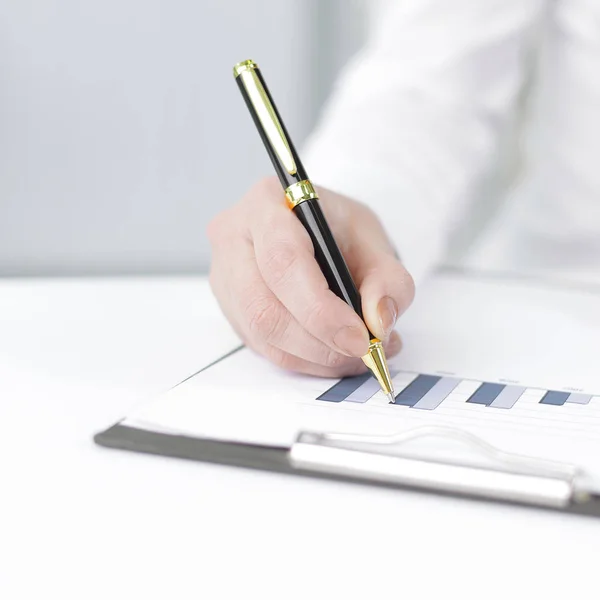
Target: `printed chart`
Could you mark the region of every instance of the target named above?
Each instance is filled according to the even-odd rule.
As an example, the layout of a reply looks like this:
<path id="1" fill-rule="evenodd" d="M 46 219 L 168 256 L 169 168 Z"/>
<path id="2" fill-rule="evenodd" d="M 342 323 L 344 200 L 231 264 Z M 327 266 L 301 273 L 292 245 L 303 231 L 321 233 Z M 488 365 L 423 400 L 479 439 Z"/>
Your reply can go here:
<path id="1" fill-rule="evenodd" d="M 414 374 L 403 372 L 391 372 L 397 393 L 394 406 L 428 410 L 433 410 L 439 407 L 450 394 L 460 385 L 468 382 L 473 389 L 466 398 L 466 402 L 501 409 L 511 409 L 529 388 L 515 384 L 484 382 L 463 379 L 451 376 L 420 374 Z M 317 401 L 367 403 L 379 390 L 378 382 L 368 373 L 359 376 L 342 379 L 319 396 Z M 590 403 L 594 396 L 576 392 L 544 390 L 539 403 L 547 405 L 560 406 L 567 404 L 585 405 Z"/>

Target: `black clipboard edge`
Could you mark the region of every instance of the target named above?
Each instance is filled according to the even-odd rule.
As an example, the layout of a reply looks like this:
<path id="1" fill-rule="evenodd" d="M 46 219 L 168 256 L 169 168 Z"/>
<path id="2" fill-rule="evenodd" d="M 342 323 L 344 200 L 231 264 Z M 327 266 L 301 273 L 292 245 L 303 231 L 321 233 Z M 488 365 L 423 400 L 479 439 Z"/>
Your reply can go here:
<path id="1" fill-rule="evenodd" d="M 288 448 L 282 447 L 262 446 L 230 442 L 224 442 L 149 431 L 131 427 L 119 423 L 106 430 L 95 435 L 94 440 L 97 445 L 111 448 L 211 463 L 280 472 L 295 473 L 287 458 Z"/>
<path id="2" fill-rule="evenodd" d="M 465 494 L 426 490 L 390 483 L 369 481 L 338 475 L 293 468 L 288 459 L 288 448 L 255 445 L 195 438 L 149 431 L 131 427 L 119 423 L 95 435 L 94 442 L 104 447 L 231 466 L 344 482 L 356 483 L 394 489 L 400 489 L 414 493 L 425 493 L 476 501 L 481 501 L 592 517 L 600 517 L 600 495 L 592 495 L 588 501 L 583 503 L 572 503 L 564 509 L 511 502 L 492 498 L 483 500 Z"/>

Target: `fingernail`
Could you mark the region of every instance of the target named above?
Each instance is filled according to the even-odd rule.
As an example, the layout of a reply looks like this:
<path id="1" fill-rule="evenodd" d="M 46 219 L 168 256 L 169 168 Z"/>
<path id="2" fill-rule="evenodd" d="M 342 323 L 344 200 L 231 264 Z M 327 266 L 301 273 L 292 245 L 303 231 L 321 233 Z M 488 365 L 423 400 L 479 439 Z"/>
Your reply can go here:
<path id="1" fill-rule="evenodd" d="M 333 340 L 335 344 L 340 351 L 348 356 L 358 357 L 363 355 L 367 352 L 369 340 L 364 327 L 352 326 L 344 326 L 335 335 Z"/>
<path id="2" fill-rule="evenodd" d="M 378 314 L 382 331 L 383 339 L 386 339 L 390 334 L 396 322 L 398 315 L 398 308 L 396 302 L 391 297 L 387 296 L 380 300 L 378 307 Z"/>

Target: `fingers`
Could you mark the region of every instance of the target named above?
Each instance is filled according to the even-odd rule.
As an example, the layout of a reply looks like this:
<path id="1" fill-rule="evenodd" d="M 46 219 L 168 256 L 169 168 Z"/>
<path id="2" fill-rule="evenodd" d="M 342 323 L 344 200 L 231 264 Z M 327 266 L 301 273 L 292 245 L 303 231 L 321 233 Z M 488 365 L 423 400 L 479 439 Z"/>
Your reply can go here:
<path id="1" fill-rule="evenodd" d="M 334 351 L 302 329 L 294 319 L 284 315 L 290 315 L 265 285 L 257 271 L 252 269 L 253 262 L 248 261 L 251 251 L 246 243 L 246 249 L 236 248 L 237 264 L 239 268 L 233 267 L 228 274 L 228 279 L 214 276 L 214 272 L 223 273 L 218 263 L 214 262 L 215 268 L 211 273 L 211 284 L 223 311 L 246 345 L 282 368 L 312 376 L 337 378 L 357 375 L 367 370 L 361 359 L 344 356 Z M 401 350 L 400 336 L 395 332 L 384 345 L 387 357 L 391 358 Z M 222 284 L 228 281 L 236 281 L 239 287 L 231 288 Z M 251 295 L 252 301 L 244 300 L 247 292 Z"/>
<path id="2" fill-rule="evenodd" d="M 363 322 L 353 309 L 329 290 L 326 280 L 314 258 L 312 243 L 308 235 L 294 214 L 281 202 L 266 203 L 259 217 L 251 222 L 251 228 L 257 265 L 264 282 L 299 324 L 314 337 L 336 352 L 349 356 L 360 357 L 367 352 L 369 339 L 367 330 Z"/>
<path id="3" fill-rule="evenodd" d="M 347 256 L 348 263 L 360 291 L 364 318 L 370 331 L 382 340 L 386 340 L 390 335 L 399 316 L 406 311 L 414 298 L 415 290 L 412 278 L 395 254 L 379 221 L 371 211 L 359 209 L 354 218 L 360 217 L 360 226 L 350 227 L 353 234 L 348 241 Z"/>
<path id="4" fill-rule="evenodd" d="M 360 358 L 367 352 L 369 340 L 367 327 L 353 309 L 331 292 L 315 259 L 310 238 L 295 215 L 287 208 L 278 181 L 267 180 L 252 189 L 242 201 L 213 220 L 208 231 L 212 252 L 210 284 L 226 317 L 247 345 L 283 368 L 315 376 L 338 377 L 362 373 L 366 368 Z M 362 294 L 364 316 L 370 330 L 383 340 L 388 359 L 401 351 L 401 340 L 397 333 L 391 331 L 396 318 L 409 305 L 413 292 L 411 278 L 396 259 L 378 220 L 367 208 L 341 196 L 324 191 L 324 207 L 336 236 Z"/>
<path id="5" fill-rule="evenodd" d="M 356 360 L 341 354 L 314 337 L 301 326 L 267 286 L 259 273 L 251 245 L 248 240 L 229 241 L 228 248 L 236 260 L 230 260 L 231 254 L 214 253 L 211 273 L 211 285 L 225 315 L 246 344 L 272 360 L 290 365 L 292 356 L 298 358 L 298 371 L 316 374 L 316 368 L 309 369 L 302 361 L 307 361 L 321 366 L 318 373 L 333 376 L 339 373 L 347 373 L 355 371 L 357 367 Z"/>
<path id="6" fill-rule="evenodd" d="M 260 353 L 282 368 L 312 376 L 339 378 L 349 376 L 354 376 L 366 372 L 367 369 L 362 360 L 354 358 L 346 358 L 343 364 L 335 367 L 328 367 L 306 360 L 300 358 L 273 346 L 268 345 L 261 349 Z M 385 352 L 388 359 L 398 354 L 402 347 L 401 338 L 397 332 L 393 332 L 389 339 L 384 345 Z"/>
<path id="7" fill-rule="evenodd" d="M 267 344 L 259 349 L 253 348 L 258 352 L 283 369 L 318 377 L 339 378 L 358 375 L 365 372 L 367 369 L 361 359 L 345 357 L 345 361 L 338 366 L 333 367 L 329 367 L 300 358 L 281 349 Z"/>
<path id="8" fill-rule="evenodd" d="M 392 331 L 388 339 L 383 342 L 384 351 L 388 360 L 392 358 L 400 353 L 402 349 L 402 342 L 401 337 L 397 331 Z"/>
<path id="9" fill-rule="evenodd" d="M 400 262 L 392 255 L 383 253 L 365 257 L 365 262 L 371 261 L 371 266 L 366 266 L 362 272 L 359 286 L 362 300 L 364 318 L 371 331 L 378 337 L 383 340 L 387 339 L 394 327 L 399 316 L 408 308 L 414 297 L 414 284 L 412 279 Z"/>

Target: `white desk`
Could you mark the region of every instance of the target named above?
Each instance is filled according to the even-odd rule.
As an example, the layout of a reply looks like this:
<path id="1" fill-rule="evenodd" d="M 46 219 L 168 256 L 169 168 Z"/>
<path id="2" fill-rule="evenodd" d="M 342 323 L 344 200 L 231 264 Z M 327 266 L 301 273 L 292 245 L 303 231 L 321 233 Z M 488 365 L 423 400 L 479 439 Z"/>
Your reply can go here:
<path id="1" fill-rule="evenodd" d="M 204 280 L 177 279 L 0 280 L 0 597 L 5 600 L 51 598 L 87 600 L 98 598 L 240 598 L 419 598 L 462 597 L 565 598 L 577 591 L 585 598 L 598 597 L 597 569 L 600 556 L 600 522 L 590 519 L 353 485 L 304 479 L 103 449 L 93 445 L 92 435 L 125 415 L 132 406 L 167 388 L 201 367 L 207 355 L 206 340 L 227 329 Z"/>

